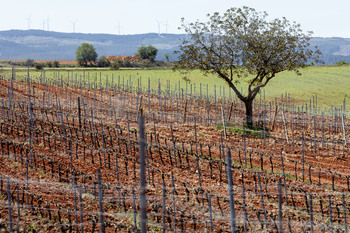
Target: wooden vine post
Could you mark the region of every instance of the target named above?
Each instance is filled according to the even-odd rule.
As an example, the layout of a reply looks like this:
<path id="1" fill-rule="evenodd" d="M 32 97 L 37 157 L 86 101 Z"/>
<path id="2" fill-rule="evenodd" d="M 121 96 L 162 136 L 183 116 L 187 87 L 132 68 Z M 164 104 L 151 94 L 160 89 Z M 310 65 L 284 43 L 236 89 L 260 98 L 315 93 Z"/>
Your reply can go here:
<path id="1" fill-rule="evenodd" d="M 146 178 L 145 157 L 145 146 L 146 148 L 145 130 L 144 117 L 142 114 L 139 118 L 139 143 L 140 163 L 140 200 L 141 208 L 140 206 L 141 214 L 141 231 L 142 233 L 146 233 L 147 231 L 147 213 L 146 192 Z"/>
<path id="2" fill-rule="evenodd" d="M 184 113 L 183 124 L 187 123 L 186 122 L 187 115 L 187 111 L 188 101 L 186 100 L 185 104 Z"/>
<path id="3" fill-rule="evenodd" d="M 283 109 L 282 112 L 281 110 L 284 124 L 285 133 L 287 142 L 288 144 L 289 142 L 288 132 L 287 125 L 286 121 L 285 116 Z"/>
<path id="4" fill-rule="evenodd" d="M 224 135 L 226 139 L 227 137 L 226 124 L 225 119 L 224 110 L 222 107 L 222 119 L 223 125 Z"/>
<path id="5" fill-rule="evenodd" d="M 228 180 L 229 198 L 231 218 L 231 232 L 236 232 L 236 226 L 235 211 L 234 202 L 233 189 L 232 170 L 232 166 L 231 168 L 232 163 L 231 158 L 231 153 L 229 149 L 227 152 L 227 160 L 228 176 Z"/>
<path id="6" fill-rule="evenodd" d="M 273 122 L 272 126 L 272 130 L 274 130 L 277 116 L 278 108 L 277 102 L 275 108 L 275 113 Z"/>

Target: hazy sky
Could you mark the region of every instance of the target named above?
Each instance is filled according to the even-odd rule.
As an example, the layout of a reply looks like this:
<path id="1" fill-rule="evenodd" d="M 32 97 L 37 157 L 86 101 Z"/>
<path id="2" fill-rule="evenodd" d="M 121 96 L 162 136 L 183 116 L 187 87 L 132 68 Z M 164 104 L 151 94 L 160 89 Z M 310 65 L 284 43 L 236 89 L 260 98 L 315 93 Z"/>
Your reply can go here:
<path id="1" fill-rule="evenodd" d="M 0 30 L 19 29 L 42 29 L 63 32 L 73 32 L 75 24 L 75 32 L 90 33 L 127 34 L 135 34 L 152 32 L 169 33 L 183 33 L 178 30 L 182 16 L 188 21 L 205 20 L 207 13 L 222 12 L 231 7 L 240 7 L 244 5 L 254 8 L 258 11 L 266 11 L 271 19 L 283 17 L 301 24 L 304 31 L 314 31 L 314 36 L 331 37 L 350 37 L 350 0 L 344 0 L 230 0 L 58 0 L 0 0 Z"/>

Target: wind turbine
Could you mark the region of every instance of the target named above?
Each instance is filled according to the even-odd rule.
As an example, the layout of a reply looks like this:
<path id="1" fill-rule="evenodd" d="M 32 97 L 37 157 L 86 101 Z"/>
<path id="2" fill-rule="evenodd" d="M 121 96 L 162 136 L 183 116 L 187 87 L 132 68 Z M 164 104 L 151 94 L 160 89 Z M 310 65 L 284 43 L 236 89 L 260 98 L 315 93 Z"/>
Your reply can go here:
<path id="1" fill-rule="evenodd" d="M 166 35 L 168 32 L 168 19 L 165 24 L 166 30 Z"/>
<path id="2" fill-rule="evenodd" d="M 48 15 L 47 17 L 47 21 L 46 19 L 47 23 L 47 29 L 49 32 L 49 24 L 50 20 Z"/>
<path id="3" fill-rule="evenodd" d="M 30 15 L 28 18 L 25 19 L 28 21 L 28 31 L 30 29 L 31 17 Z"/>
<path id="4" fill-rule="evenodd" d="M 161 22 L 157 20 L 156 21 L 158 24 L 158 36 L 160 36 L 160 26 Z"/>
<path id="5" fill-rule="evenodd" d="M 45 19 L 44 17 L 42 22 L 43 30 L 45 30 Z"/>
<path id="6" fill-rule="evenodd" d="M 114 28 L 118 29 L 118 33 L 120 36 L 120 31 L 121 25 L 120 27 L 120 22 L 118 22 L 118 26 L 117 26 Z"/>
<path id="7" fill-rule="evenodd" d="M 75 33 L 75 28 L 76 22 L 79 20 L 74 20 L 76 21 L 71 21 L 71 22 L 73 26 L 73 33 Z"/>

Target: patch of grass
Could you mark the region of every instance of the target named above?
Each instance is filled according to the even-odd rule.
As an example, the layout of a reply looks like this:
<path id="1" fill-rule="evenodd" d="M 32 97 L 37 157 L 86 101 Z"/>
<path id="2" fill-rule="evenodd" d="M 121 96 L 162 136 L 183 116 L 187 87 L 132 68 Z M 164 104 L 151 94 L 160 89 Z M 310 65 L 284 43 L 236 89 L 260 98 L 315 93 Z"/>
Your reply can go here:
<path id="1" fill-rule="evenodd" d="M 35 230 L 36 228 L 36 226 L 32 224 L 29 224 L 28 227 L 30 230 Z"/>
<path id="2" fill-rule="evenodd" d="M 279 102 L 281 95 L 288 92 L 295 103 L 300 104 L 309 103 L 317 94 L 318 107 L 324 107 L 337 106 L 341 105 L 344 99 L 346 100 L 347 109 L 350 109 L 350 96 L 346 87 L 350 85 L 350 66 L 311 66 L 300 70 L 302 74 L 300 77 L 293 72 L 286 71 L 277 74 L 262 91 L 262 96 L 265 96 L 266 100 L 274 100 L 276 96 Z M 148 77 L 150 80 L 150 85 L 152 89 L 157 89 L 160 81 L 160 87 L 162 91 L 167 90 L 168 85 L 167 81 L 170 81 L 170 90 L 183 89 L 185 93 L 194 93 L 199 94 L 201 89 L 202 96 L 213 96 L 215 91 L 218 98 L 224 95 L 227 97 L 234 96 L 233 92 L 224 81 L 213 74 L 204 75 L 203 73 L 197 70 L 185 75 L 171 69 L 166 69 L 162 68 L 154 69 L 122 69 L 115 71 L 108 69 L 59 69 L 59 76 L 66 80 L 69 74 L 70 79 L 76 75 L 87 81 L 92 82 L 96 81 L 99 87 L 100 79 L 103 86 L 108 76 L 108 82 L 111 83 L 113 76 L 114 84 L 126 85 L 127 81 L 130 86 L 130 80 L 135 88 L 140 80 L 143 87 L 148 87 Z M 27 73 L 27 69 L 18 69 L 16 72 L 16 80 L 25 80 Z M 45 69 L 45 77 L 58 77 L 57 69 Z M 30 73 L 31 78 L 38 80 L 43 72 L 31 68 Z M 238 90 L 243 90 L 243 94 L 247 95 L 247 82 L 243 81 L 237 85 Z M 3 75 L 11 77 L 11 70 L 3 70 Z M 191 82 L 184 81 L 184 76 L 190 81 Z"/>
<path id="3" fill-rule="evenodd" d="M 88 193 L 83 193 L 82 195 L 82 199 L 89 198 L 94 198 L 94 196 L 92 194 Z"/>
<path id="4" fill-rule="evenodd" d="M 251 136 L 262 137 L 264 134 L 263 129 L 259 128 L 261 127 L 254 126 L 251 128 L 245 128 L 244 132 L 243 129 L 243 127 L 241 127 L 230 124 L 226 123 L 228 124 L 225 124 L 227 130 L 233 133 L 240 134 L 246 133 L 244 134 L 247 136 Z M 222 124 L 218 124 L 215 128 L 218 130 L 223 130 L 223 126 Z M 265 129 L 265 132 L 267 138 L 268 136 L 268 130 Z"/>
<path id="5" fill-rule="evenodd" d="M 14 168 L 18 168 L 20 165 L 20 163 L 15 161 L 13 163 L 12 161 L 12 165 Z"/>
<path id="6" fill-rule="evenodd" d="M 37 170 L 37 176 L 38 174 L 39 178 L 43 179 L 41 178 L 48 178 L 51 176 L 49 174 L 44 172 L 44 171 L 39 170 L 38 172 Z"/>

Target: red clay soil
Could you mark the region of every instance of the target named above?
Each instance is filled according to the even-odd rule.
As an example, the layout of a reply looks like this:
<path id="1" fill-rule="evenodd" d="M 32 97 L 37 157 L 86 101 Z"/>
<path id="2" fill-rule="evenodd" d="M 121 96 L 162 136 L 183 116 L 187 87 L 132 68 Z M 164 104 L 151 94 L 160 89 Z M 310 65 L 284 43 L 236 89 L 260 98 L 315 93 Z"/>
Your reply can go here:
<path id="1" fill-rule="evenodd" d="M 165 231 L 173 231 L 174 219 L 177 232 L 210 232 L 209 196 L 212 212 L 213 232 L 231 232 L 226 156 L 229 148 L 232 156 L 233 189 L 237 231 L 260 231 L 277 232 L 278 219 L 278 180 L 282 180 L 283 230 L 295 232 L 310 230 L 310 194 L 313 199 L 313 227 L 315 232 L 328 231 L 330 227 L 329 210 L 329 198 L 331 199 L 333 229 L 344 230 L 343 204 L 349 206 L 350 147 L 345 144 L 341 120 L 324 117 L 322 130 L 320 116 L 316 116 L 316 141 L 314 137 L 314 122 L 311 115 L 293 113 L 285 110 L 287 134 L 281 111 L 271 113 L 272 119 L 267 118 L 265 141 L 262 130 L 242 133 L 241 123 L 245 114 L 238 103 L 230 112 L 231 102 L 210 102 L 211 119 L 207 119 L 207 100 L 173 98 L 121 91 L 116 88 L 112 90 L 94 90 L 30 83 L 32 110 L 29 104 L 28 83 L 14 81 L 11 94 L 11 81 L 0 80 L 1 113 L 0 130 L 0 144 L 1 198 L 0 219 L 4 220 L 4 227 L 9 229 L 8 202 L 6 188 L 8 178 L 11 182 L 12 214 L 14 228 L 18 225 L 17 198 L 19 203 L 21 220 L 19 226 L 24 231 L 62 232 L 80 230 L 80 216 L 82 210 L 84 231 L 100 231 L 100 203 L 97 170 L 101 168 L 103 196 L 103 215 L 106 232 L 129 232 L 134 230 L 133 196 L 135 200 L 136 213 L 140 214 L 139 189 L 139 162 L 137 116 L 142 112 L 146 119 L 147 153 L 147 201 L 148 231 L 157 232 L 163 229 L 163 181 L 166 189 Z M 227 128 L 227 137 L 223 135 L 221 108 L 226 109 Z M 349 130 L 349 120 L 344 119 L 344 127 Z M 79 187 L 82 192 L 82 209 L 79 200 Z M 342 197 L 342 189 L 345 193 L 344 203 Z M 268 221 L 265 225 L 264 212 Z M 262 204 L 261 196 L 264 200 L 264 210 Z"/>
<path id="2" fill-rule="evenodd" d="M 136 56 L 108 56 L 107 59 L 112 62 L 112 61 L 117 60 L 128 61 L 132 62 L 136 62 L 149 61 L 146 59 L 141 59 L 140 57 Z"/>

